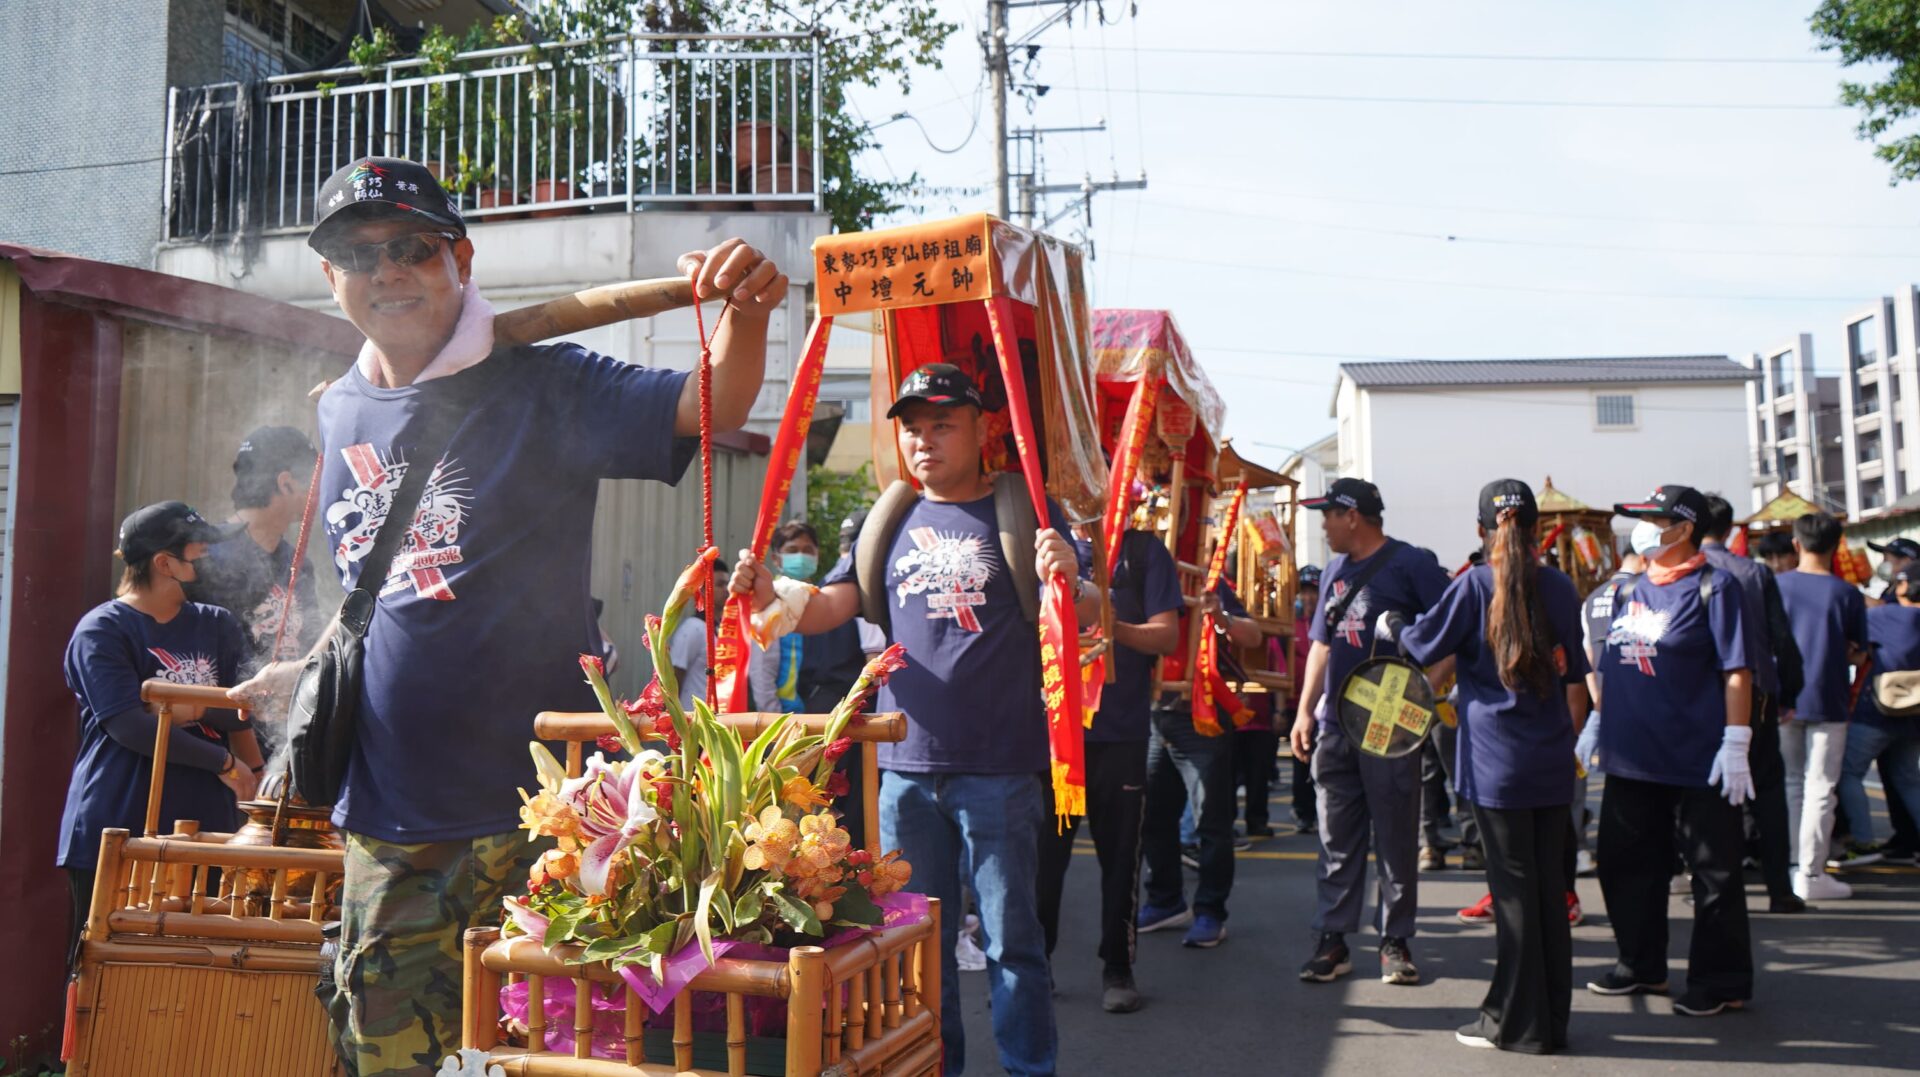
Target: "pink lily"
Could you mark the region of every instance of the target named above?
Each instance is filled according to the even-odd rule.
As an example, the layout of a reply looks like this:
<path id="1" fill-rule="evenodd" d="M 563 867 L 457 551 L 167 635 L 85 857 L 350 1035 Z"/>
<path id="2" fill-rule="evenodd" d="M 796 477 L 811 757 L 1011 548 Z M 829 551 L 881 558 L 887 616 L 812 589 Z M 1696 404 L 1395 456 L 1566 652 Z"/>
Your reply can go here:
<path id="1" fill-rule="evenodd" d="M 580 855 L 579 885 L 586 893 L 608 895 L 613 865 L 643 829 L 658 819 L 657 809 L 644 798 L 647 787 L 645 757 L 621 764 L 609 764 L 598 752 L 587 763 L 583 774 L 562 784 L 559 797 L 575 810 L 584 847 Z"/>

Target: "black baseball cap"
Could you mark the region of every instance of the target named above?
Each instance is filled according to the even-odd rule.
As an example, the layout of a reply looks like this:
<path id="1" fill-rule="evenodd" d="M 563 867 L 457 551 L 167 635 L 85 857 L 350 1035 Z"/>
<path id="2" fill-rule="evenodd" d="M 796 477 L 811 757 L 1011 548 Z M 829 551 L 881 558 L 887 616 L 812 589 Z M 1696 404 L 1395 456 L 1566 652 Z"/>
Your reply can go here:
<path id="1" fill-rule="evenodd" d="M 222 527 L 212 524 L 182 501 L 167 501 L 146 506 L 135 511 L 124 520 L 119 530 L 118 551 L 123 561 L 130 565 L 138 564 L 160 552 L 175 551 L 192 542 L 221 543 L 241 533 L 246 525 L 238 524 Z"/>
<path id="2" fill-rule="evenodd" d="M 1321 582 L 1323 571 L 1318 565 L 1308 564 L 1299 568 L 1299 583 L 1303 586 L 1309 586 L 1318 588 Z"/>
<path id="3" fill-rule="evenodd" d="M 1341 478 L 1334 481 L 1323 496 L 1302 500 L 1302 507 L 1313 510 L 1352 509 L 1368 516 L 1378 516 L 1384 513 L 1384 503 L 1377 487 L 1370 482 L 1356 478 Z"/>
<path id="4" fill-rule="evenodd" d="M 948 363 L 930 363 L 917 368 L 907 375 L 900 384 L 896 399 L 885 417 L 893 420 L 909 402 L 922 401 L 941 406 L 970 405 L 984 411 L 989 410 L 981 393 L 969 376 L 956 365 Z"/>
<path id="5" fill-rule="evenodd" d="M 283 426 L 269 426 L 255 429 L 246 436 L 236 452 L 233 469 L 237 477 L 261 475 L 274 476 L 283 471 L 293 471 L 297 477 L 311 467 L 316 451 L 305 435 L 295 428 Z"/>
<path id="6" fill-rule="evenodd" d="M 1633 517 L 1652 517 L 1682 520 L 1693 523 L 1697 526 L 1707 520 L 1708 508 L 1705 497 L 1692 487 L 1670 484 L 1658 487 L 1645 499 L 1635 502 L 1619 503 L 1614 506 L 1615 514 Z"/>
<path id="7" fill-rule="evenodd" d="M 1869 541 L 1866 545 L 1873 551 L 1888 555 L 1913 559 L 1920 559 L 1920 544 L 1909 538 L 1899 537 L 1882 544 Z"/>
<path id="8" fill-rule="evenodd" d="M 317 220 L 308 238 L 308 246 L 324 255 L 344 228 L 358 222 L 388 219 L 406 219 L 463 236 L 468 232 L 458 207 L 431 172 L 415 161 L 385 157 L 360 157 L 339 169 L 322 184 L 316 196 Z"/>
<path id="9" fill-rule="evenodd" d="M 1516 510 L 1518 524 L 1529 529 L 1536 524 L 1539 516 L 1536 498 L 1529 485 L 1518 479 L 1501 479 L 1488 483 L 1479 494 L 1478 519 L 1480 526 L 1490 531 L 1497 529 L 1500 513 L 1509 509 Z"/>

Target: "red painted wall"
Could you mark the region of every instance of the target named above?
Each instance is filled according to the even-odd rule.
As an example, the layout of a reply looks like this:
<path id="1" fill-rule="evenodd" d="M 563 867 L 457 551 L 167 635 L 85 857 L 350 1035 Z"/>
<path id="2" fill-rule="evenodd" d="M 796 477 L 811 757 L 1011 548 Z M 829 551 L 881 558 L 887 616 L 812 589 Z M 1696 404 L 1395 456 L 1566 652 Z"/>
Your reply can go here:
<path id="1" fill-rule="evenodd" d="M 121 326 L 111 315 L 43 301 L 23 289 L 21 307 L 23 389 L 18 417 L 19 465 L 11 567 L 13 586 L 0 786 L 0 952 L 5 956 L 5 975 L 0 975 L 0 1041 L 23 1035 L 35 1041 L 32 1050 L 57 1047 L 64 1004 L 65 951 L 70 903 L 66 874 L 54 866 L 59 821 L 76 740 L 77 706 L 62 677 L 62 658 L 73 625 L 94 603 L 110 572 L 116 522 L 112 519 L 121 367 Z"/>

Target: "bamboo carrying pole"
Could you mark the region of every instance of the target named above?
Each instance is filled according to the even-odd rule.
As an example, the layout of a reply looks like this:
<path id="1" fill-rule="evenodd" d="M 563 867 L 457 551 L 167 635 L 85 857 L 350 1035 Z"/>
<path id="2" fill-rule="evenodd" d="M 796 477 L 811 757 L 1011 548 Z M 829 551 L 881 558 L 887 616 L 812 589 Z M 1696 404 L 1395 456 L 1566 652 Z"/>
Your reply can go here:
<path id="1" fill-rule="evenodd" d="M 238 710 L 244 713 L 246 708 L 228 697 L 223 687 L 177 684 L 157 679 L 148 679 L 141 684 L 141 701 L 156 705 L 156 723 L 146 815 L 142 835 L 159 834 L 161 803 L 173 724 L 172 709 L 175 704 L 186 704 L 209 708 Z"/>
<path id="2" fill-rule="evenodd" d="M 793 1007 L 789 1014 L 785 1072 L 789 1074 L 818 1074 L 822 1068 L 822 1013 L 813 1006 Z M 819 999 L 828 987 L 824 950 L 816 946 L 801 946 L 793 949 L 787 963 L 795 997 L 801 999 Z"/>
<path id="3" fill-rule="evenodd" d="M 495 315 L 494 334 L 496 345 L 528 344 L 627 320 L 650 317 L 693 304 L 692 282 L 684 276 L 631 281 L 584 290 L 562 297 Z"/>

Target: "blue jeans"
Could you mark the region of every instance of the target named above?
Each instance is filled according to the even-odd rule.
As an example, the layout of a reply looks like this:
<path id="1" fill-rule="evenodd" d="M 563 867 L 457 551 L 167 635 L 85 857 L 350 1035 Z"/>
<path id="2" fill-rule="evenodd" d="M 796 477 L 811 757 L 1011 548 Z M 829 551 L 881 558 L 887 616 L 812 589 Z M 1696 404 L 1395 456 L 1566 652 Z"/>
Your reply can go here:
<path id="1" fill-rule="evenodd" d="M 1850 726 L 1838 789 L 1838 795 L 1852 829 L 1852 841 L 1864 845 L 1873 841 L 1870 807 L 1863 780 L 1874 760 L 1889 752 L 1882 764 L 1882 776 L 1889 786 L 1886 791 L 1890 802 L 1896 797 L 1913 813 L 1920 813 L 1920 737 L 1909 719 L 1893 719 L 1893 726 L 1854 721 Z"/>
<path id="2" fill-rule="evenodd" d="M 1189 710 L 1157 707 L 1153 710 L 1142 843 L 1146 875 L 1147 903 L 1156 908 L 1185 907 L 1183 864 L 1180 859 L 1180 818 L 1183 806 L 1195 812 L 1199 870 L 1192 909 L 1224 921 L 1234 877 L 1233 828 L 1235 810 L 1230 733 L 1208 738 L 1195 730 Z"/>
<path id="3" fill-rule="evenodd" d="M 947 1075 L 963 1073 L 965 1049 L 954 948 L 963 914 L 962 884 L 969 884 L 978 902 L 995 1038 L 1002 1066 L 1009 1075 L 1053 1075 L 1057 1044 L 1046 944 L 1037 905 L 1039 827 L 1049 824 L 1046 779 L 1039 775 L 922 774 L 883 770 L 880 785 L 881 848 L 899 849 L 914 868 L 909 889 L 942 901 L 942 1030 Z"/>

